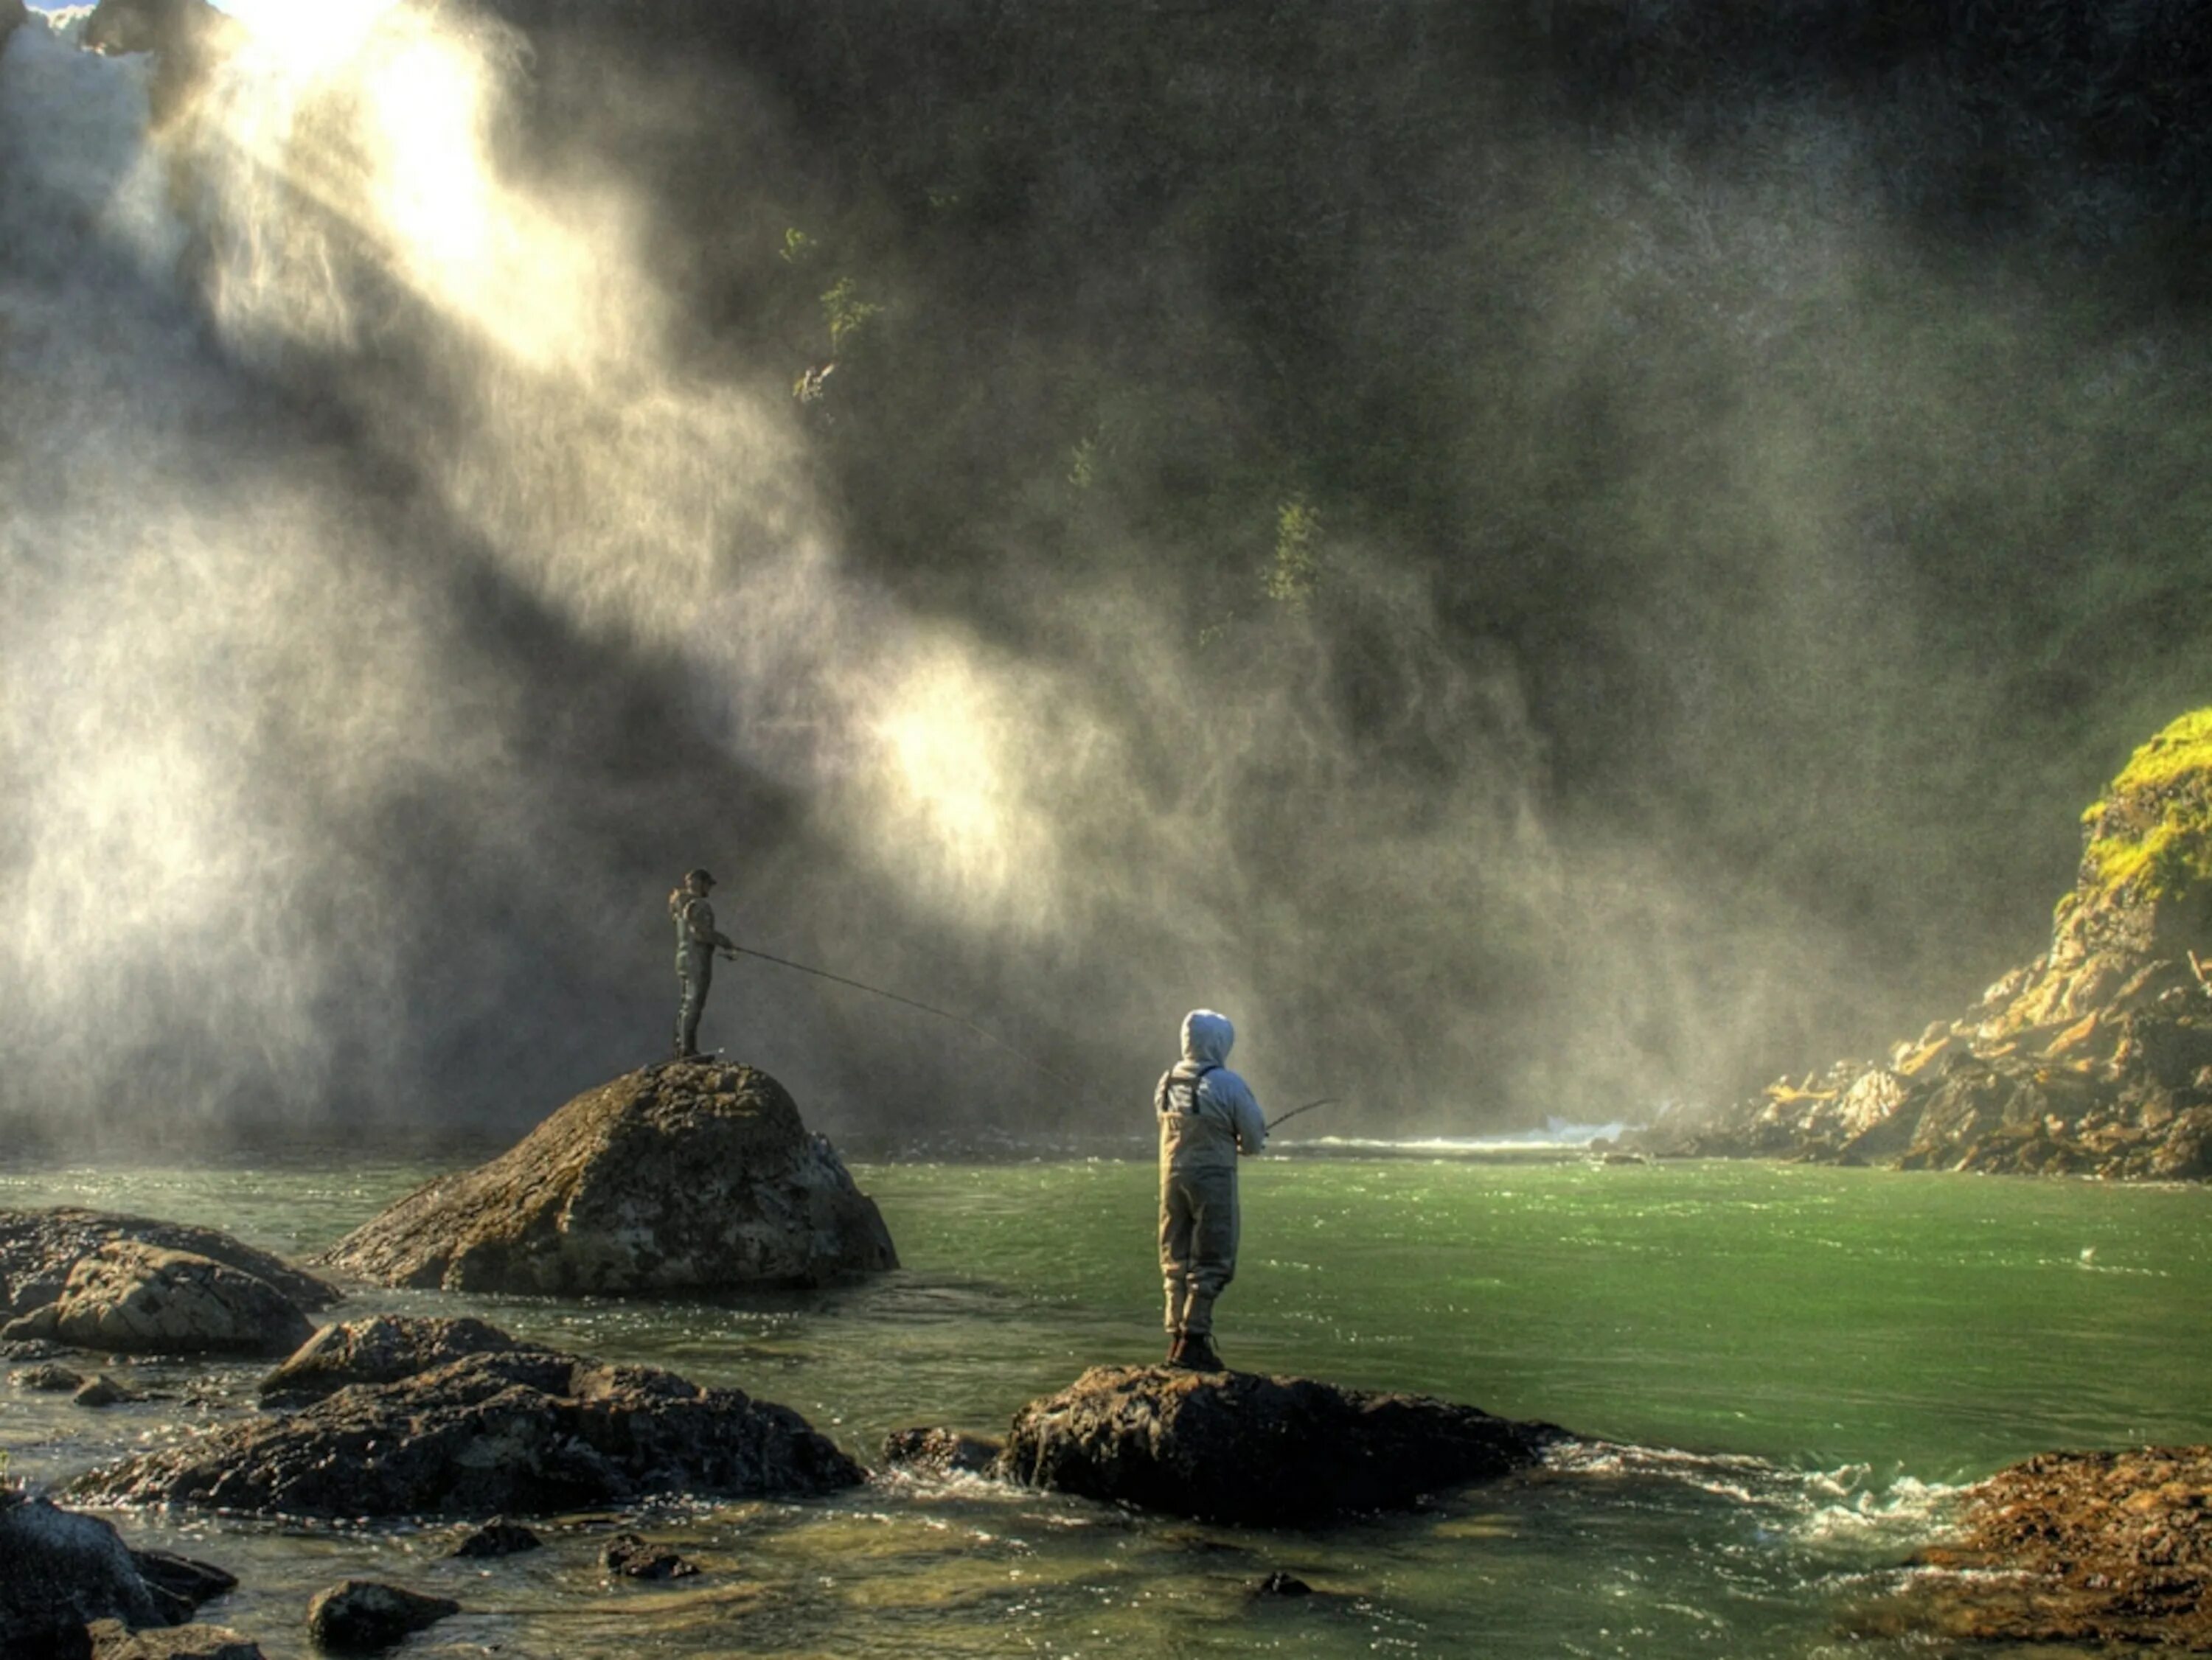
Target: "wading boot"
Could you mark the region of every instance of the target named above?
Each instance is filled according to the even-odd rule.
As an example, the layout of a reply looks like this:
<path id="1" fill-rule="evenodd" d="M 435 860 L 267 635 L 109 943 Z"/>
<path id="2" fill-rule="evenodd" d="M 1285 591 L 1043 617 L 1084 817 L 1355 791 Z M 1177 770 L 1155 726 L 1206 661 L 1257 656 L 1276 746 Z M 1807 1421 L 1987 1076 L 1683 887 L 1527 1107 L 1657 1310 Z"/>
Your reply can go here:
<path id="1" fill-rule="evenodd" d="M 1185 1336 L 1178 1346 L 1182 1358 L 1175 1363 L 1182 1369 L 1202 1372 L 1220 1372 L 1227 1370 L 1212 1345 L 1209 1333 L 1189 1333 Z"/>
<path id="2" fill-rule="evenodd" d="M 1170 1340 L 1164 1364 L 1170 1368 L 1180 1368 L 1184 1365 L 1183 1357 L 1186 1350 L 1187 1338 L 1180 1332 L 1170 1333 Z"/>

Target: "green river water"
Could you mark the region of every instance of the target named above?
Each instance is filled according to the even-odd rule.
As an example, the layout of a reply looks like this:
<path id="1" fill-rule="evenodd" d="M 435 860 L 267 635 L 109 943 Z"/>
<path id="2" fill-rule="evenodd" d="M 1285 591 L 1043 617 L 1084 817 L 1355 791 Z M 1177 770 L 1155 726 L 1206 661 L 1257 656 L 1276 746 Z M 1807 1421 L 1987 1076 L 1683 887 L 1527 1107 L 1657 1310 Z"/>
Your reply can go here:
<path id="1" fill-rule="evenodd" d="M 2212 1191 L 1755 1165 L 1603 1166 L 1577 1159 L 1358 1156 L 1268 1158 L 1246 1168 L 1243 1266 L 1220 1309 L 1220 1345 L 1231 1365 L 1434 1394 L 1563 1425 L 1593 1441 L 1532 1477 L 1444 1496 L 1419 1512 L 1286 1536 L 1154 1518 L 980 1482 L 890 1477 L 820 1503 L 665 1507 L 623 1519 L 690 1554 L 706 1572 L 673 1584 L 609 1583 L 597 1559 L 615 1517 L 557 1518 L 542 1552 L 488 1565 L 442 1560 L 453 1527 L 307 1528 L 186 1516 L 117 1515 L 132 1542 L 185 1550 L 237 1572 L 242 1588 L 205 1611 L 282 1657 L 302 1653 L 305 1598 L 337 1577 L 364 1573 L 456 1596 L 466 1611 L 410 1642 L 404 1654 L 622 1660 L 632 1656 L 1898 1656 L 1930 1651 L 1865 1616 L 1960 1485 L 2038 1450 L 2212 1439 Z M 1157 1359 L 1152 1166 L 1139 1160 L 861 1166 L 907 1265 L 884 1280 L 836 1292 L 709 1302 L 577 1303 L 364 1291 L 336 1318 L 377 1308 L 479 1314 L 523 1336 L 673 1369 L 793 1405 L 868 1463 L 890 1427 L 933 1422 L 997 1433 L 1024 1399 L 1066 1385 L 1087 1365 Z M 0 1171 L 0 1207 L 83 1203 L 219 1226 L 289 1255 L 311 1253 L 451 1162 L 343 1156 L 262 1167 Z M 40 1485 L 252 1405 L 252 1366 L 109 1369 L 172 1398 L 94 1412 L 19 1389 L 0 1394 L 0 1435 L 14 1474 Z M 1293 1571 L 1320 1595 L 1255 1601 L 1248 1588 L 1273 1569 Z"/>

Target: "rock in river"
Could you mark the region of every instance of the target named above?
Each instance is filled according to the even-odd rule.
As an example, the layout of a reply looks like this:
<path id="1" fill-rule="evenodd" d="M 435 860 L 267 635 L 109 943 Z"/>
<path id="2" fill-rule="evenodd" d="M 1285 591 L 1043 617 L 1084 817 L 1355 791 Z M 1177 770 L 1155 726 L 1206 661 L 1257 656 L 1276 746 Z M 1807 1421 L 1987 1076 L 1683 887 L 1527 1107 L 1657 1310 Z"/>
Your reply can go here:
<path id="1" fill-rule="evenodd" d="M 519 1347 L 467 1354 L 407 1378 L 343 1388 L 299 1411 L 226 1424 L 198 1439 L 148 1451 L 77 1479 L 70 1491 L 99 1499 L 222 1507 L 250 1512 L 325 1517 L 476 1516 L 554 1512 L 625 1503 L 659 1493 L 753 1498 L 814 1494 L 860 1482 L 860 1467 L 791 1409 L 725 1388 L 702 1389 L 670 1372 L 646 1366 L 615 1366 L 543 1348 Z"/>
<path id="2" fill-rule="evenodd" d="M 1270 1526 L 1303 1526 L 1346 1513 L 1406 1506 L 1422 1495 L 1527 1468 L 1567 1433 L 1550 1425 L 1518 1422 L 1430 1397 L 1352 1390 L 1310 1379 L 1232 1372 L 1200 1374 L 1152 1366 L 1091 1369 L 1060 1394 L 1030 1403 L 1014 1417 L 1000 1473 L 1025 1484 L 1206 1519 Z"/>
<path id="3" fill-rule="evenodd" d="M 391 1383 L 429 1371 L 469 1354 L 532 1348 L 477 1318 L 381 1315 L 323 1326 L 257 1386 L 265 1406 L 302 1405 L 354 1384 Z"/>
<path id="4" fill-rule="evenodd" d="M 132 1552 L 109 1524 L 0 1487 L 0 1655 L 27 1660 L 51 1654 L 76 1656 L 90 1652 L 86 1627 L 94 1621 L 112 1618 L 131 1627 L 168 1626 L 189 1620 L 196 1604 L 235 1584 L 223 1572 L 164 1554 Z"/>
<path id="5" fill-rule="evenodd" d="M 0 1210 L 0 1316 L 21 1317 L 58 1300 L 77 1264 L 112 1244 L 125 1240 L 206 1258 L 265 1282 L 301 1309 L 311 1312 L 331 1306 L 339 1294 L 330 1284 L 218 1231 L 176 1222 L 71 1208 L 40 1210 Z"/>
<path id="6" fill-rule="evenodd" d="M 310 1601 L 307 1615 L 308 1633 L 319 1648 L 341 1653 L 375 1652 L 395 1645 L 405 1638 L 460 1611 L 460 1604 L 450 1599 L 427 1596 L 375 1581 L 349 1579 L 319 1591 Z"/>
<path id="7" fill-rule="evenodd" d="M 0 1335 L 12 1340 L 51 1339 L 83 1348 L 123 1353 L 215 1353 L 288 1354 L 313 1331 L 305 1314 L 276 1287 L 250 1273 L 198 1254 L 118 1239 L 76 1262 L 58 1298 L 6 1326 Z"/>
<path id="8" fill-rule="evenodd" d="M 613 1294 L 812 1283 L 896 1267 L 896 1251 L 874 1203 L 859 1190 L 828 1141 L 806 1130 L 790 1096 L 772 1077 L 750 1067 L 710 1061 L 657 1064 L 618 1078 L 568 1103 L 502 1157 L 476 1170 L 438 1179 L 388 1209 L 331 1250 L 329 1265 L 390 1286 L 562 1294 Z"/>
<path id="9" fill-rule="evenodd" d="M 2212 1445 L 2039 1455 L 1969 1489 L 1956 1539 L 1920 1553 L 1922 1565 L 1945 1571 L 1917 1577 L 1899 1598 L 1916 1624 L 1932 1625 L 1941 1635 L 1984 1641 L 2154 1645 L 2170 1651 L 2212 1653 Z"/>

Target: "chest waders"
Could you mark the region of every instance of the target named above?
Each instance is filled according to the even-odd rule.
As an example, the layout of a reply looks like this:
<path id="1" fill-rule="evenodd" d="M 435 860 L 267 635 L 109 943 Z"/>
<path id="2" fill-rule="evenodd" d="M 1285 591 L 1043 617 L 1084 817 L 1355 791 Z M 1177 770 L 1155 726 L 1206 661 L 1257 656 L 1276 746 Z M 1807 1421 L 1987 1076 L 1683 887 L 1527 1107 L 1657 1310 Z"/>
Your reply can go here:
<path id="1" fill-rule="evenodd" d="M 714 949 L 710 942 L 702 942 L 693 926 L 692 906 L 706 904 L 702 897 L 679 891 L 671 895 L 670 907 L 676 930 L 676 971 L 679 978 L 681 994 L 675 1032 L 675 1051 L 680 1057 L 697 1055 L 697 1033 L 713 975 Z M 705 932 L 711 941 L 713 928 L 710 911 L 707 913 Z"/>
<path id="2" fill-rule="evenodd" d="M 1202 1080 L 1218 1067 L 1208 1066 L 1193 1077 L 1170 1077 L 1163 1085 L 1159 1251 L 1165 1301 L 1164 1326 L 1173 1340 L 1169 1363 L 1200 1370 L 1220 1370 L 1210 1341 L 1213 1303 L 1234 1275 L 1238 1244 L 1237 1182 L 1234 1131 L 1205 1113 L 1197 1091 Z M 1225 1166 L 1202 1154 L 1212 1152 L 1211 1141 L 1227 1136 L 1229 1160 Z"/>

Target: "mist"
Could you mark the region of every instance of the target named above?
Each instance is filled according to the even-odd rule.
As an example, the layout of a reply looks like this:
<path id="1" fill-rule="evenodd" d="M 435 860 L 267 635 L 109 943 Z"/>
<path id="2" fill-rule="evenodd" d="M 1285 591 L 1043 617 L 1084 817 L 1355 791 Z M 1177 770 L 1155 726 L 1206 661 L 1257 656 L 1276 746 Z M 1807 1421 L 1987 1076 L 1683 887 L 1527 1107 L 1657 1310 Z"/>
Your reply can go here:
<path id="1" fill-rule="evenodd" d="M 702 863 L 738 940 L 962 1012 L 1035 1058 L 1023 1063 L 948 1024 L 751 961 L 720 971 L 704 1036 L 778 1075 L 833 1134 L 1136 1133 L 1185 1009 L 1225 1009 L 1263 1102 L 1345 1095 L 1341 1130 L 1425 1135 L 1629 1118 L 1917 1031 L 2036 948 L 2077 851 L 2075 815 L 2140 736 L 2202 694 L 2203 602 L 2175 603 L 2205 504 L 2172 415 L 2200 391 L 2199 326 L 2065 215 L 1965 234 L 1898 186 L 1894 156 L 1951 118 L 1932 94 L 1790 97 L 1717 134 L 1534 90 L 1489 40 L 1405 24 L 1337 41 L 1322 22 L 1254 58 L 1229 16 L 1170 26 L 1144 96 L 1119 106 L 1088 80 L 994 82 L 1053 26 L 953 7 L 844 42 L 764 4 L 721 24 L 580 9 L 272 10 L 176 106 L 146 59 L 78 52 L 79 20 L 26 24 L 0 55 L 0 1045 L 6 1134 L 124 1148 L 238 1135 L 528 1123 L 581 1088 L 664 1053 L 675 1003 L 665 890 Z M 1370 130 L 1376 106 L 1430 110 L 1455 85 L 1446 129 Z M 1341 63 L 1342 107 L 1293 46 Z M 831 57 L 850 111 L 821 102 Z"/>

